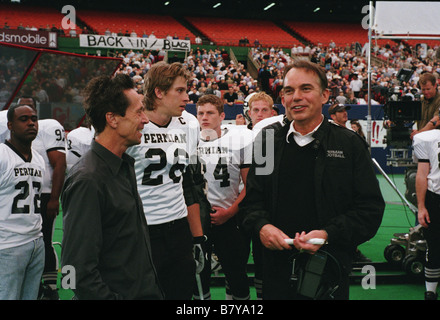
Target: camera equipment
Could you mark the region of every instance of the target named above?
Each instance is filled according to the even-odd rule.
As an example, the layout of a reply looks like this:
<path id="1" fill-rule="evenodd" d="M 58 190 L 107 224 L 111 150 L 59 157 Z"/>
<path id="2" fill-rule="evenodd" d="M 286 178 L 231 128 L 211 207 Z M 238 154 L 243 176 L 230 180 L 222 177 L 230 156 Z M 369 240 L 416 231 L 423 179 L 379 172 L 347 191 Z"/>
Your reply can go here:
<path id="1" fill-rule="evenodd" d="M 385 120 L 388 120 L 386 137 L 384 142 L 390 147 L 390 154 L 387 160 L 387 164 L 396 167 L 412 165 L 413 161 L 410 155 L 410 151 L 412 143 L 410 137 L 414 123 L 421 118 L 421 101 L 416 100 L 410 95 L 405 95 L 402 88 L 399 85 L 390 89 L 387 94 L 387 100 L 384 107 Z M 397 75 L 398 80 L 402 83 L 410 80 L 413 70 L 407 69 L 401 69 Z"/>

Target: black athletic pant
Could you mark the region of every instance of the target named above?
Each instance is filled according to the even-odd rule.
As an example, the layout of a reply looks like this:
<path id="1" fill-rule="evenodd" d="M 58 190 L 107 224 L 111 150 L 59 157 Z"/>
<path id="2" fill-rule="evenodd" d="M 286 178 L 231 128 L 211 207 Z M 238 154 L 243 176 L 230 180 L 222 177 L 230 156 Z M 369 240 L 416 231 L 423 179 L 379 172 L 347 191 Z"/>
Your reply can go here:
<path id="1" fill-rule="evenodd" d="M 427 249 L 425 271 L 425 280 L 429 282 L 439 282 L 440 278 L 440 195 L 433 193 L 428 190 L 426 194 L 425 205 L 428 211 L 430 219 L 430 223 L 427 228 L 423 228 L 423 234 L 427 244 Z"/>
<path id="2" fill-rule="evenodd" d="M 164 292 L 166 300 L 191 300 L 195 281 L 195 262 L 193 254 L 193 239 L 188 222 L 186 217 L 181 219 L 158 225 L 149 225 L 152 253 L 153 259 L 161 286 Z"/>
<path id="3" fill-rule="evenodd" d="M 58 269 L 57 262 L 57 258 L 55 250 L 53 246 L 53 238 L 54 224 L 56 217 L 47 217 L 47 205 L 50 199 L 50 194 L 41 194 L 41 206 L 42 224 L 42 228 L 43 238 L 45 246 L 45 264 L 43 274 L 43 280 L 45 284 L 57 284 L 57 275 Z"/>
<path id="4" fill-rule="evenodd" d="M 228 221 L 221 225 L 212 225 L 210 234 L 214 247 L 214 251 L 218 258 L 229 285 L 230 291 L 234 299 L 249 299 L 249 282 L 246 269 L 250 251 L 249 239 L 238 229 L 235 218 L 228 219 Z"/>

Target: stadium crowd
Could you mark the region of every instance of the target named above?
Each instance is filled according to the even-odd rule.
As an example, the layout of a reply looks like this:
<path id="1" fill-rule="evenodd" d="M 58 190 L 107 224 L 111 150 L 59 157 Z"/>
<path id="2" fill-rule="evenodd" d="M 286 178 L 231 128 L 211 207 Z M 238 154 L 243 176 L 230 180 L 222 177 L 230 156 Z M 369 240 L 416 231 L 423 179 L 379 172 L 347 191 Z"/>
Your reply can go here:
<path id="1" fill-rule="evenodd" d="M 195 104 L 200 96 L 206 93 L 214 93 L 221 97 L 231 86 L 237 97 L 236 103 L 242 103 L 250 93 L 263 91 L 271 95 L 276 104 L 280 103 L 279 93 L 282 87 L 282 74 L 284 67 L 296 57 L 310 57 L 311 61 L 319 64 L 326 69 L 330 93 L 329 103 L 354 104 L 368 104 L 368 64 L 365 50 L 358 51 L 354 43 L 341 47 L 332 46 L 330 42 L 328 46 L 319 45 L 302 47 L 294 45 L 290 53 L 281 48 L 256 46 L 250 49 L 254 61 L 258 68 L 258 77 L 252 77 L 245 65 L 230 60 L 225 50 L 220 48 L 208 49 L 196 47 L 189 52 L 183 63 L 193 75 L 193 80 L 189 83 L 188 90 L 193 95 L 191 101 Z M 371 94 L 371 104 L 382 104 L 386 101 L 388 92 L 396 86 L 401 86 L 404 94 L 409 95 L 413 98 L 420 96 L 420 90 L 418 83 L 419 76 L 424 72 L 432 72 L 438 78 L 440 74 L 440 64 L 435 60 L 436 48 L 430 48 L 425 52 L 417 51 L 410 46 L 403 43 L 391 45 L 389 43 L 383 46 L 374 46 L 373 51 L 377 61 L 372 65 Z M 138 91 L 142 92 L 142 79 L 153 63 L 164 59 L 165 53 L 157 52 L 136 52 L 131 50 L 125 54 L 120 52 L 119 57 L 123 58 L 123 62 L 117 73 L 129 74 L 137 84 Z M 401 83 L 397 76 L 400 69 L 409 69 L 413 71 L 410 79 Z M 175 55 L 167 58 L 171 62 L 178 60 Z"/>

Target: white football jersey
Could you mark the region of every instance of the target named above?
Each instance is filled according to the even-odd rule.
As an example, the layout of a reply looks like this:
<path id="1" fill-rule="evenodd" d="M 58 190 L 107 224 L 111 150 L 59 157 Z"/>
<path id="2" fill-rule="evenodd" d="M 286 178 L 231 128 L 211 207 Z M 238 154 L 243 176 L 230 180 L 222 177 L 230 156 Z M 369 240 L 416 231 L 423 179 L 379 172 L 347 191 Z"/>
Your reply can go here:
<path id="1" fill-rule="evenodd" d="M 239 188 L 241 180 L 241 169 L 250 166 L 252 161 L 252 147 L 253 135 L 253 131 L 233 128 L 225 128 L 222 132 L 222 136 L 217 139 L 209 141 L 200 140 L 198 148 L 198 153 L 200 160 L 203 164 L 208 187 L 208 199 L 212 206 L 228 208 L 234 203 L 240 192 Z"/>
<path id="2" fill-rule="evenodd" d="M 187 213 L 182 184 L 182 175 L 190 162 L 190 157 L 195 155 L 200 134 L 199 124 L 194 115 L 184 111 L 180 117 L 173 117 L 166 127 L 159 126 L 150 121 L 144 127 L 140 144 L 128 148 L 126 153 L 135 159 L 135 169 L 139 194 L 143 202 L 145 215 L 149 225 L 155 225 L 186 217 Z"/>
<path id="3" fill-rule="evenodd" d="M 74 164 L 79 161 L 79 160 L 90 148 L 95 132 L 94 128 L 79 127 L 67 133 L 66 142 L 66 157 L 67 171 L 69 171 Z"/>
<path id="4" fill-rule="evenodd" d="M 44 160 L 46 169 L 43 184 L 42 193 L 51 193 L 52 189 L 52 179 L 53 169 L 49 161 L 48 157 L 47 152 L 55 150 L 65 153 L 65 138 L 64 129 L 62 125 L 56 120 L 52 119 L 44 119 L 38 121 L 38 134 L 35 140 L 33 141 L 32 146 L 33 149 L 40 153 Z"/>
<path id="5" fill-rule="evenodd" d="M 9 130 L 7 126 L 7 110 L 3 110 L 1 111 L 0 112 L 0 143 L 3 143 L 9 138 L 10 134 Z"/>
<path id="6" fill-rule="evenodd" d="M 258 136 L 256 135 L 265 127 L 277 122 L 284 124 L 284 115 L 276 115 L 278 116 L 273 116 L 262 120 L 257 123 L 253 128 L 254 136 Z"/>
<path id="7" fill-rule="evenodd" d="M 440 170 L 439 166 L 440 146 L 440 130 L 430 130 L 419 133 L 414 136 L 413 141 L 414 155 L 419 162 L 429 162 L 430 166 L 430 171 L 428 175 L 428 190 L 436 194 L 440 194 Z"/>
<path id="8" fill-rule="evenodd" d="M 9 143 L 0 143 L 0 250 L 25 244 L 42 236 L 41 229 L 42 220 L 40 212 L 40 197 L 42 186 L 45 167 L 42 157 L 34 150 L 32 150 L 32 157 L 28 163 Z"/>

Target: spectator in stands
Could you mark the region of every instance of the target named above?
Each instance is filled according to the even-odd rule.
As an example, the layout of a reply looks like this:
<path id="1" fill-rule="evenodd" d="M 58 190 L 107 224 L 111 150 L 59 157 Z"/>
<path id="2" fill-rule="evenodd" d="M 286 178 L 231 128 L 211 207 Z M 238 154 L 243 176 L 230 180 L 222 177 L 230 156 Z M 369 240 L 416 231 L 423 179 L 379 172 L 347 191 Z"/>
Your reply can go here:
<path id="1" fill-rule="evenodd" d="M 354 119 L 353 118 L 350 122 L 351 128 L 356 132 L 365 140 L 366 140 L 366 137 L 364 133 L 361 125 L 359 121 L 360 120 Z"/>
<path id="2" fill-rule="evenodd" d="M 270 83 L 270 79 L 273 78 L 271 71 L 269 71 L 267 64 L 263 65 L 261 72 L 259 74 L 259 78 L 262 88 L 262 90 L 266 92 L 267 94 L 271 95 Z"/>
<path id="3" fill-rule="evenodd" d="M 211 82 L 206 91 L 205 90 L 205 94 L 211 94 L 215 95 L 220 98 L 221 98 L 221 92 L 218 88 L 218 84 L 215 82 Z"/>
<path id="4" fill-rule="evenodd" d="M 218 81 L 218 86 L 220 90 L 229 90 L 229 88 L 228 84 L 227 84 L 224 76 L 221 76 L 220 79 L 219 83 Z"/>
<path id="5" fill-rule="evenodd" d="M 358 99 L 355 96 L 353 90 L 351 90 L 350 87 L 347 91 L 346 98 L 347 96 L 346 104 L 356 104 L 358 103 Z"/>
<path id="6" fill-rule="evenodd" d="M 357 104 L 362 105 L 368 105 L 368 100 L 369 98 L 368 93 L 364 93 L 363 95 L 362 93 L 359 95 L 363 97 L 359 97 L 358 102 Z M 379 105 L 379 102 L 378 102 L 372 98 L 371 97 L 370 103 L 371 101 L 371 105 Z"/>
<path id="7" fill-rule="evenodd" d="M 190 91 L 188 97 L 189 95 L 189 103 L 196 104 L 199 99 L 199 95 L 200 95 L 196 87 L 194 86 L 193 86 Z"/>
<path id="8" fill-rule="evenodd" d="M 238 96 L 236 92 L 235 93 L 234 88 L 235 87 L 231 86 L 228 88 L 228 92 L 225 92 L 223 96 L 224 102 L 226 104 L 230 106 L 233 106 L 236 102 L 238 100 Z"/>
<path id="9" fill-rule="evenodd" d="M 344 91 L 341 89 L 339 89 L 339 93 L 337 97 L 335 99 L 338 104 L 346 104 L 348 99 L 347 98 L 344 94 Z"/>
<path id="10" fill-rule="evenodd" d="M 362 88 L 363 84 L 362 80 L 360 80 L 357 74 L 354 74 L 351 81 L 350 82 L 350 87 L 353 92 L 355 97 L 358 98 L 359 98 L 359 95 Z"/>
<path id="11" fill-rule="evenodd" d="M 333 122 L 338 125 L 344 127 L 346 127 L 346 123 L 348 120 L 348 115 L 347 110 L 349 110 L 352 108 L 349 106 L 345 106 L 341 104 L 337 103 L 335 103 L 329 107 L 328 112 Z"/>

